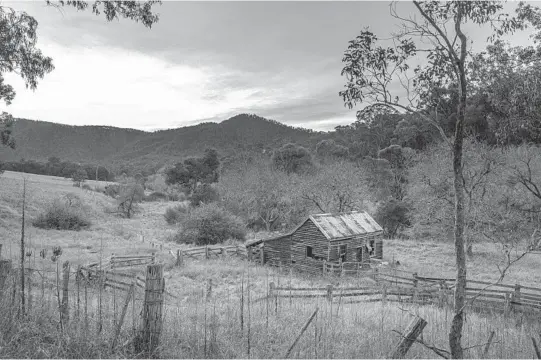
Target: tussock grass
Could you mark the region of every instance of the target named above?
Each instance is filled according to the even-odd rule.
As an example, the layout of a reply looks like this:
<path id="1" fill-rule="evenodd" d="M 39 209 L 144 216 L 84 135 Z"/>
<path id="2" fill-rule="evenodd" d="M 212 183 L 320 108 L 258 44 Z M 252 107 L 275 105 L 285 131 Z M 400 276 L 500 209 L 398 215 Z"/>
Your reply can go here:
<path id="1" fill-rule="evenodd" d="M 389 303 L 332 304 L 323 299 L 297 299 L 279 298 L 277 303 L 272 299 L 263 299 L 269 282 L 287 284 L 290 278 L 288 273 L 279 274 L 275 269 L 250 265 L 241 260 L 227 259 L 188 261 L 187 266 L 169 271 L 166 285 L 174 278 L 184 278 L 182 286 L 175 288 L 167 287 L 177 298 L 166 296 L 164 307 L 164 327 L 161 338 L 160 358 L 281 358 L 315 308 L 319 308 L 319 313 L 293 350 L 292 358 L 385 358 L 400 338 L 393 330 L 403 331 L 415 313 L 429 322 L 423 333 L 424 342 L 446 349 L 452 314 L 450 310 L 436 307 Z M 11 288 L 6 291 L 0 306 L 0 326 L 4 329 L 0 341 L 0 358 L 87 358 L 136 357 L 131 345 L 122 346 L 134 336 L 133 328 L 139 329 L 143 292 L 136 292 L 136 308 L 129 307 L 116 350 L 110 350 L 115 321 L 119 316 L 125 292 L 110 290 L 102 291 L 102 332 L 97 332 L 99 315 L 97 288 L 89 288 L 88 327 L 83 316 L 83 306 L 77 314 L 76 287 L 70 282 L 70 324 L 62 331 L 58 325 L 58 310 L 53 288 L 47 289 L 44 301 L 35 298 L 32 312 L 26 317 L 17 317 L 17 306 L 10 306 Z M 479 358 L 490 333 L 495 330 L 494 342 L 488 354 L 488 358 L 531 358 L 533 354 L 530 336 L 538 336 L 541 329 L 539 322 L 516 317 L 505 318 L 496 314 L 484 314 L 468 313 L 464 331 L 464 344 L 467 358 Z M 407 358 L 436 358 L 435 354 L 419 344 L 413 344 Z M 213 278 L 213 290 L 210 297 L 206 297 L 206 281 Z M 310 284 L 310 280 L 292 277 L 296 286 Z M 34 287 L 39 298 L 39 281 Z M 245 307 L 241 310 L 241 295 Z M 241 311 L 243 315 L 243 322 L 241 327 Z"/>

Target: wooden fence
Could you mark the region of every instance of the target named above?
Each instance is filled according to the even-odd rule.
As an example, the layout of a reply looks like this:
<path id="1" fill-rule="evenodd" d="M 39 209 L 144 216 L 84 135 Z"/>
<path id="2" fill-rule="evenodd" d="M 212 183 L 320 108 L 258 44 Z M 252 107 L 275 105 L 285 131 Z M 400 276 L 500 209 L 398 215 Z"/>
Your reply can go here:
<path id="1" fill-rule="evenodd" d="M 175 254 L 173 251 L 168 252 L 176 258 L 176 265 L 179 266 L 183 265 L 186 258 L 201 259 L 219 258 L 225 256 L 230 256 L 234 255 L 239 257 L 251 259 L 253 253 L 247 249 L 244 245 L 232 245 L 230 246 L 207 246 L 199 247 L 188 249 L 178 249 Z"/>
<path id="2" fill-rule="evenodd" d="M 374 274 L 378 284 L 373 286 L 336 288 L 331 285 L 324 287 L 302 287 L 298 288 L 286 287 L 277 287 L 272 282 L 269 287 L 269 296 L 274 299 L 281 298 L 326 298 L 329 302 L 338 300 L 343 303 L 369 302 L 380 301 L 393 301 L 406 303 L 446 305 L 452 306 L 454 300 L 453 295 L 454 279 L 444 278 L 422 277 L 414 273 L 409 276 L 405 274 L 397 275 L 377 270 Z M 466 301 L 469 308 L 493 310 L 507 314 L 511 311 L 532 312 L 541 312 L 541 288 L 530 287 L 517 284 L 513 285 L 507 284 L 496 284 L 483 281 L 467 280 Z"/>
<path id="3" fill-rule="evenodd" d="M 85 266 L 80 266 L 77 270 L 77 276 L 85 279 L 94 283 L 98 283 L 105 288 L 109 287 L 121 290 L 127 291 L 132 284 L 143 289 L 145 281 L 139 275 L 144 270 L 142 266 L 155 264 L 156 260 L 155 252 L 151 255 L 141 255 L 119 256 L 114 254 L 109 258 L 102 262 L 97 262 L 89 264 Z M 123 268 L 133 268 L 137 267 L 136 271 L 124 272 L 117 270 Z"/>

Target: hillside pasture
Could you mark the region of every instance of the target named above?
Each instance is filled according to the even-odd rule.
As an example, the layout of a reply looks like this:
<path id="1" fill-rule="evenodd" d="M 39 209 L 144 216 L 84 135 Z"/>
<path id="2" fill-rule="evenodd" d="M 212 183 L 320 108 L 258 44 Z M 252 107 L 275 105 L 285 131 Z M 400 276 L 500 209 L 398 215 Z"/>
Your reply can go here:
<path id="1" fill-rule="evenodd" d="M 315 308 L 319 308 L 319 313 L 290 356 L 296 358 L 385 358 L 400 338 L 393 330 L 403 331 L 415 313 L 428 320 L 423 341 L 445 349 L 452 315 L 451 309 L 429 306 L 370 303 L 349 304 L 310 299 L 281 299 L 276 303 L 267 297 L 270 281 L 279 286 L 308 287 L 332 284 L 337 287 L 374 285 L 372 278 L 328 278 L 251 264 L 235 256 L 207 260 L 186 258 L 184 267 L 173 267 L 174 259 L 168 252 L 187 246 L 167 241 L 177 228 L 166 224 L 163 214 L 171 202 L 141 203 L 142 212 L 132 219 L 121 218 L 107 213 L 105 209 L 114 205 L 114 200 L 102 194 L 83 190 L 72 186 L 70 181 L 26 174 L 14 175 L 9 173 L 0 177 L 0 236 L 3 240 L 3 256 L 18 259 L 19 251 L 23 175 L 27 180 L 27 219 L 26 236 L 27 246 L 34 251 L 29 266 L 54 272 L 55 266 L 48 258 L 43 261 L 39 258 L 39 249 L 61 246 L 64 250 L 60 261 L 69 260 L 73 269 L 77 266 L 104 259 L 114 253 L 120 255 L 157 253 L 158 261 L 165 263 L 166 300 L 164 330 L 162 336 L 161 356 L 168 358 L 282 358 L 292 341 Z M 469 313 L 465 327 L 464 339 L 468 357 L 480 357 L 482 347 L 491 332 L 495 331 L 495 340 L 488 354 L 490 358 L 532 358 L 531 337 L 540 333 L 539 324 L 527 322 L 521 317 L 505 318 L 499 315 Z M 399 270 L 415 271 L 424 276 L 454 276 L 452 244 L 433 241 L 394 240 L 385 242 L 385 261 L 400 260 Z M 34 335 L 33 340 L 40 346 L 24 347 L 24 357 L 45 357 L 38 350 L 49 349 L 45 354 L 63 354 L 68 357 L 133 357 L 124 347 L 112 352 L 103 345 L 110 341 L 108 331 L 89 343 L 81 320 L 73 318 L 73 332 L 68 339 L 56 342 L 62 346 L 46 344 L 46 338 L 59 330 L 49 329 L 47 334 Z M 87 206 L 92 224 L 89 229 L 78 231 L 41 230 L 31 226 L 31 220 L 53 200 L 71 192 L 80 197 Z M 493 279 L 497 271 L 494 266 L 500 255 L 496 244 L 478 244 L 477 257 L 470 262 L 470 276 L 480 279 Z M 505 282 L 517 282 L 536 286 L 541 276 L 539 257 L 531 254 L 514 266 Z M 435 358 L 435 353 L 415 343 L 407 356 L 413 358 Z M 120 310 L 118 305 L 104 309 L 103 318 L 110 332 Z M 9 346 L 0 349 L 1 357 L 20 357 L 19 349 L 13 341 Z M 50 296 L 51 306 L 46 307 L 46 316 L 54 318 L 57 313 L 54 296 Z M 128 311 L 127 324 L 136 323 L 140 312 Z M 14 336 L 24 336 L 24 324 L 13 330 Z M 125 295 L 117 290 L 115 303 L 119 305 Z M 212 295 L 208 299 L 206 295 L 208 281 L 212 281 Z M 123 339 L 129 338 L 127 328 L 123 333 Z M 250 237 L 263 237 L 261 232 Z"/>
<path id="2" fill-rule="evenodd" d="M 61 246 L 63 250 L 62 260 L 69 260 L 73 266 L 99 261 L 114 254 L 125 255 L 142 253 L 147 254 L 158 250 L 157 246 L 163 245 L 168 236 L 174 233 L 175 229 L 167 225 L 163 217 L 166 208 L 171 203 L 151 202 L 141 204 L 143 212 L 134 219 L 126 219 L 107 213 L 107 209 L 115 208 L 115 200 L 99 193 L 72 186 L 71 181 L 67 179 L 38 175 L 7 172 L 0 177 L 0 238 L 4 239 L 3 256 L 14 258 L 18 256 L 21 229 L 23 178 L 27 178 L 26 219 L 26 246 L 33 251 L 32 261 L 39 263 L 39 251 L 44 248 L 51 249 L 55 246 Z M 88 229 L 77 231 L 37 229 L 31 225 L 32 221 L 56 199 L 60 199 L 68 193 L 76 194 L 82 201 L 92 224 Z M 102 185 L 106 182 L 98 182 Z"/>

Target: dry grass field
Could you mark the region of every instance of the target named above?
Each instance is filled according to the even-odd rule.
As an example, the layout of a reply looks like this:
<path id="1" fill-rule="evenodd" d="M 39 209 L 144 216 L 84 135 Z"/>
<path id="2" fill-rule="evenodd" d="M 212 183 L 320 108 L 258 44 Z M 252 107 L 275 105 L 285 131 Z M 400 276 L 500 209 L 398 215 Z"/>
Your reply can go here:
<path id="1" fill-rule="evenodd" d="M 186 246 L 167 241 L 176 229 L 165 222 L 163 214 L 171 202 L 142 202 L 142 212 L 132 219 L 125 219 L 106 213 L 105 209 L 114 205 L 114 200 L 102 194 L 73 187 L 68 179 L 7 172 L 0 177 L 0 238 L 3 244 L 3 256 L 16 259 L 19 254 L 20 229 L 22 200 L 22 179 L 27 178 L 27 216 L 26 241 L 34 253 L 31 261 L 36 268 L 53 266 L 47 258 L 43 264 L 38 255 L 40 249 L 62 246 L 62 261 L 69 260 L 72 265 L 85 264 L 116 254 L 148 254 L 157 250 L 159 260 L 165 262 L 166 290 L 176 297 L 166 297 L 164 330 L 162 338 L 161 356 L 168 358 L 281 358 L 316 306 L 320 311 L 314 323 L 303 336 L 291 356 L 297 358 L 384 358 L 400 337 L 392 330 L 403 330 L 415 313 L 429 321 L 424 333 L 424 341 L 442 348 L 447 346 L 447 334 L 452 317 L 450 311 L 431 306 L 421 306 L 368 303 L 338 305 L 316 300 L 281 300 L 278 304 L 264 299 L 271 281 L 279 285 L 306 286 L 329 284 L 329 279 L 294 273 L 279 273 L 276 269 L 254 265 L 235 257 L 209 260 L 186 260 L 186 266 L 178 268 L 172 266 L 174 260 L 167 251 Z M 496 331 L 495 341 L 489 353 L 489 358 L 532 358 L 531 337 L 539 334 L 539 324 L 525 322 L 522 318 L 506 319 L 498 315 L 467 314 L 464 342 L 468 357 L 477 358 L 481 356 L 481 349 L 491 331 Z M 410 240 L 395 240 L 385 242 L 385 260 L 399 260 L 401 270 L 414 271 L 426 276 L 454 276 L 452 245 L 438 242 L 421 242 Z M 64 348 L 77 350 L 58 350 L 56 343 L 45 345 L 38 334 L 33 339 L 37 344 L 22 351 L 13 342 L 0 349 L 0 357 L 100 357 L 133 356 L 121 349 L 112 352 L 102 345 L 109 340 L 106 331 L 87 345 L 84 329 L 75 322 L 69 338 L 57 343 Z M 52 201 L 70 192 L 78 195 L 86 206 L 92 224 L 87 230 L 75 231 L 42 230 L 32 226 L 31 221 Z M 479 244 L 469 266 L 470 276 L 479 279 L 495 279 L 497 275 L 496 265 L 502 258 L 495 244 Z M 541 281 L 541 255 L 530 255 L 514 266 L 505 282 L 538 285 Z M 436 354 L 416 343 L 407 355 L 412 358 L 434 358 Z M 334 279 L 336 285 L 368 284 L 372 279 Z M 204 294 L 209 278 L 213 283 L 212 298 L 206 299 Z M 241 285 L 244 289 L 244 309 L 241 328 L 240 303 Z M 17 328 L 23 335 L 29 324 Z M 130 309 L 129 317 L 139 315 Z"/>

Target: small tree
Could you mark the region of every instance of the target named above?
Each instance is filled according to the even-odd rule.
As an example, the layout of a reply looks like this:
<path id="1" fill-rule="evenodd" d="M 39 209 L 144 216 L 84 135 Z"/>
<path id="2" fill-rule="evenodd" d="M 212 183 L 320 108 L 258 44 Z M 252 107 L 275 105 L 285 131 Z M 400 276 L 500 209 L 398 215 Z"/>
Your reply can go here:
<path id="1" fill-rule="evenodd" d="M 72 180 L 74 184 L 74 186 L 81 187 L 82 183 L 84 183 L 88 178 L 87 172 L 84 169 L 80 168 L 77 171 L 72 174 Z"/>
<path id="2" fill-rule="evenodd" d="M 391 199 L 379 206 L 375 216 L 376 221 L 383 227 L 386 235 L 390 238 L 394 238 L 402 227 L 410 226 L 409 211 L 407 204 L 402 201 L 394 199 Z"/>
<path id="3" fill-rule="evenodd" d="M 117 200 L 117 206 L 120 213 L 127 218 L 131 218 L 135 214 L 140 211 L 139 202 L 141 202 L 144 196 L 144 191 L 143 187 L 139 184 L 130 184 L 122 187 L 119 197 Z"/>

